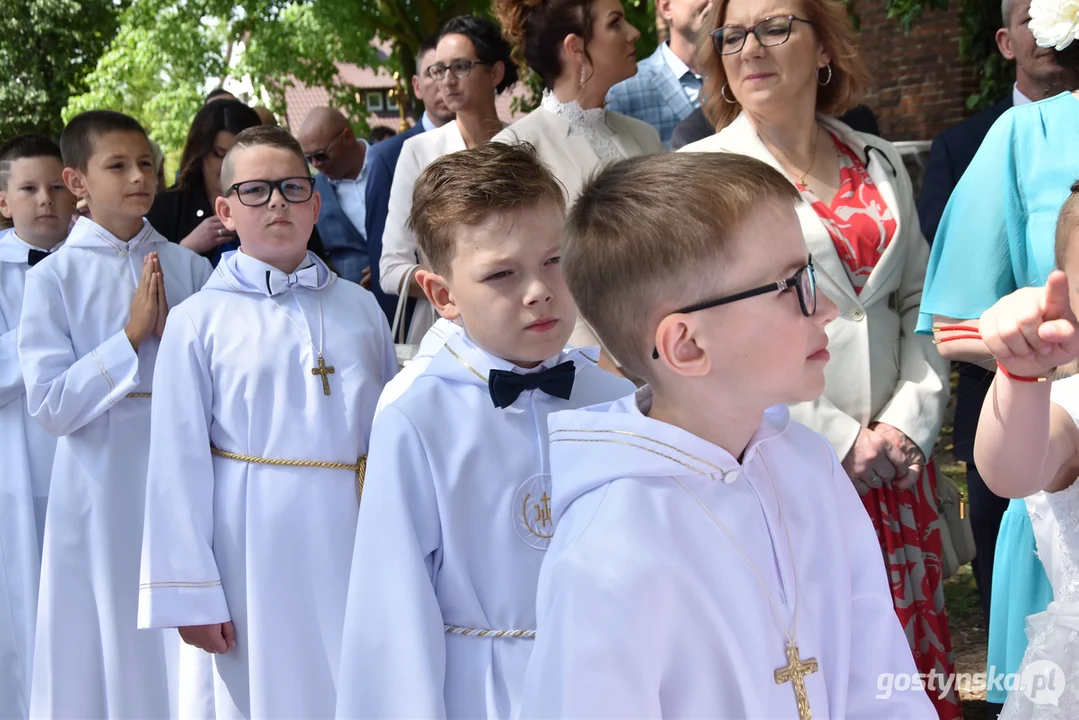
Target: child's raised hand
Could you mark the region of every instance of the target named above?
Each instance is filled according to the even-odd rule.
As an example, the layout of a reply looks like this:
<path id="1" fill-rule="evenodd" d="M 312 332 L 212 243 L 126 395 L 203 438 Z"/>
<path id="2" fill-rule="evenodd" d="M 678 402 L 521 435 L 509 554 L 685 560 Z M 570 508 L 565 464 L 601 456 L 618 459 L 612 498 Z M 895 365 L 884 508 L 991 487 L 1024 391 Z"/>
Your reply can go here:
<path id="1" fill-rule="evenodd" d="M 154 333 L 158 338 L 162 337 L 169 308 L 166 295 L 163 273 L 157 253 L 151 253 L 155 275 L 157 279 L 157 306 L 158 314 L 157 321 L 154 328 Z"/>
<path id="2" fill-rule="evenodd" d="M 1001 299 L 981 317 L 980 331 L 984 341 L 1000 365 L 1010 374 L 1025 377 L 1046 376 L 1055 368 L 1079 357 L 1079 329 L 1075 315 L 1071 310 L 1067 276 L 1058 270 L 1051 273 L 1043 288 L 1023 288 Z"/>
<path id="3" fill-rule="evenodd" d="M 134 349 L 137 350 L 140 344 L 153 332 L 158 320 L 158 299 L 159 295 L 158 286 L 161 282 L 160 274 L 154 272 L 154 262 L 149 254 L 144 260 L 141 277 L 131 305 L 129 320 L 125 328 L 125 332 Z"/>
<path id="4" fill-rule="evenodd" d="M 181 627 L 177 628 L 178 632 L 185 643 L 199 648 L 211 654 L 223 654 L 235 646 L 235 630 L 232 622 L 205 625 Z"/>

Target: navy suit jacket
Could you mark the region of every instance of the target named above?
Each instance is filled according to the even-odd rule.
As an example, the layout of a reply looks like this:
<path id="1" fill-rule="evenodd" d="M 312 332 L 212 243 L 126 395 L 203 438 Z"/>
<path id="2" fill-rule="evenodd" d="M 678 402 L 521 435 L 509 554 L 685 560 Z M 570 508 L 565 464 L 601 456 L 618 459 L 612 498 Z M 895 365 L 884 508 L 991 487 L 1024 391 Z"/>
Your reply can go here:
<path id="1" fill-rule="evenodd" d="M 919 214 L 923 235 L 931 244 L 947 203 L 959 180 L 971 162 L 990 128 L 1014 104 L 1010 92 L 1006 99 L 939 134 L 933 141 L 927 166 L 924 174 L 919 209 Z"/>
<path id="2" fill-rule="evenodd" d="M 920 222 L 924 236 L 932 243 L 947 203 L 959 180 L 967 169 L 992 125 L 1014 104 L 1010 92 L 1006 99 L 943 132 L 934 139 L 924 176 L 919 207 Z M 973 445 L 983 402 L 994 374 L 978 366 L 965 363 L 956 363 L 959 376 L 956 398 L 956 408 L 953 433 L 954 454 L 957 459 L 973 464 Z"/>
<path id="3" fill-rule="evenodd" d="M 382 251 L 382 238 L 387 218 L 390 193 L 396 165 L 406 139 L 424 132 L 423 122 L 417 122 L 412 128 L 371 146 L 368 150 L 369 173 L 365 193 L 366 203 L 366 227 L 367 247 L 372 279 L 372 290 L 391 325 L 398 301 L 397 296 L 387 294 L 382 291 L 379 280 L 379 264 Z M 410 300 L 409 311 L 415 302 Z"/>
<path id="4" fill-rule="evenodd" d="M 340 205 L 337 196 L 335 187 L 325 175 L 319 173 L 315 178 L 315 189 L 320 193 L 322 205 L 316 226 L 331 265 L 338 275 L 357 284 L 361 282 L 364 268 L 368 265 L 369 255 L 362 229 L 355 227 Z"/>

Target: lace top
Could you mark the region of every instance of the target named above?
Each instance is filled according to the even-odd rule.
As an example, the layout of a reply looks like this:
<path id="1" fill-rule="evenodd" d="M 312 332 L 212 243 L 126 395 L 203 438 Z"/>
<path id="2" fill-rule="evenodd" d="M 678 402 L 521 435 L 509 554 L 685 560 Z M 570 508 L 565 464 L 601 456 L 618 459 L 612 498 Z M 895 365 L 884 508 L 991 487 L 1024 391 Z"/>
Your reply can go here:
<path id="1" fill-rule="evenodd" d="M 1027 501 L 1035 531 L 1039 553 L 1042 559 L 1053 586 L 1055 601 L 1079 604 L 1079 479 L 1069 487 L 1058 493 L 1044 493 L 1044 504 Z M 1053 383 L 1051 400 L 1066 410 L 1079 424 L 1079 375 Z"/>
<path id="2" fill-rule="evenodd" d="M 542 98 L 541 107 L 545 110 L 562 118 L 570 124 L 570 135 L 583 136 L 589 144 L 601 162 L 606 163 L 624 159 L 626 154 L 616 141 L 616 134 L 606 122 L 607 111 L 603 108 L 583 109 L 578 102 L 561 103 L 550 90 L 545 90 Z"/>

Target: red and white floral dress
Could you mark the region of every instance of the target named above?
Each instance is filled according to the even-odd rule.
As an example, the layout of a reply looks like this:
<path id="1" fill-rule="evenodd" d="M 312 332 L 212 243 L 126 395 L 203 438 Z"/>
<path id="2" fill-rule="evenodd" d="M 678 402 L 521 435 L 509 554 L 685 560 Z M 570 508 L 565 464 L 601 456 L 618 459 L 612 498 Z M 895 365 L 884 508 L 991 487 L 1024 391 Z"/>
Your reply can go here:
<path id="1" fill-rule="evenodd" d="M 895 610 L 905 630 L 920 673 L 937 677 L 934 689 L 927 689 L 941 720 L 954 720 L 963 716 L 959 699 L 953 688 L 943 693 L 942 686 L 955 673 L 950 635 L 943 594 L 941 522 L 936 505 L 936 469 L 931 459 L 917 482 L 911 489 L 899 490 L 887 485 L 869 491 L 862 499 L 877 532 L 890 577 Z M 853 287 L 859 295 L 898 229 L 895 217 L 857 154 L 831 135 L 840 163 L 840 187 L 831 204 L 827 204 L 799 185 L 799 190 L 827 228 Z"/>

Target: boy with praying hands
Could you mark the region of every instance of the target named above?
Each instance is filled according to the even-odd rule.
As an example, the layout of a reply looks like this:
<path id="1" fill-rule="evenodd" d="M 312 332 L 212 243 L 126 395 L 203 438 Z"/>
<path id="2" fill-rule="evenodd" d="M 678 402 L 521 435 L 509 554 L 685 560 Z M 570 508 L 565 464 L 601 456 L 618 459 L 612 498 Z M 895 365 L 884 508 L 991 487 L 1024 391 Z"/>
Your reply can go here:
<path id="1" fill-rule="evenodd" d="M 174 308 L 162 341 L 161 364 L 155 385 L 139 620 L 143 628 L 177 628 L 184 641 L 214 655 L 216 717 L 329 717 L 334 715 L 346 595 L 371 424 L 380 391 L 398 368 L 389 329 L 374 297 L 360 286 L 339 278 L 306 247 L 321 205 L 299 144 L 282 128 L 261 125 L 242 132 L 224 160 L 217 213 L 226 227 L 240 236 L 241 249 L 225 254 L 203 291 Z"/>

